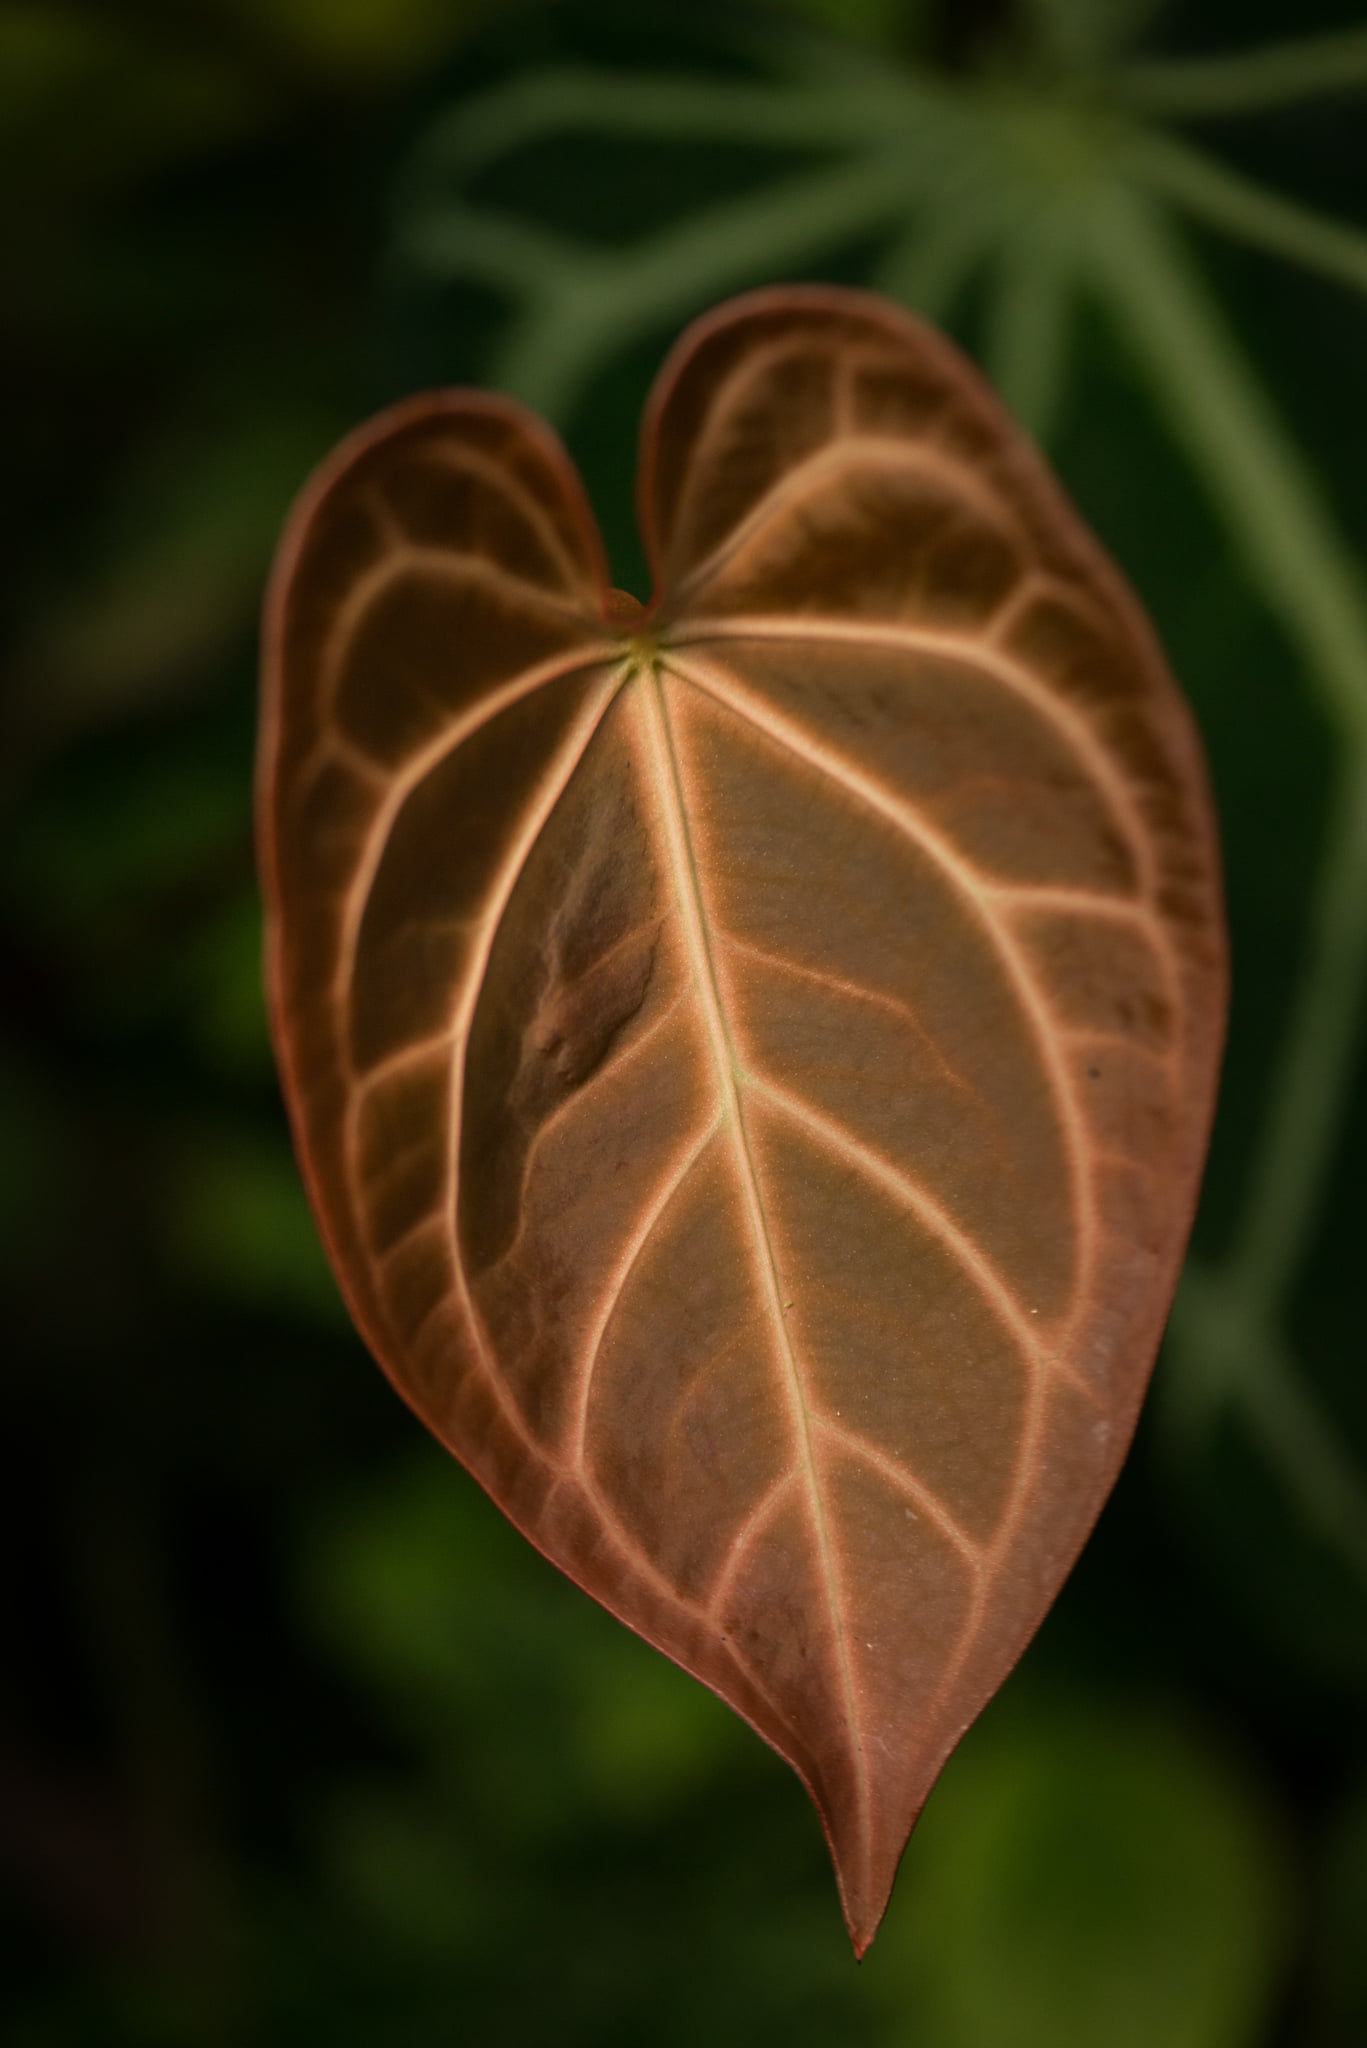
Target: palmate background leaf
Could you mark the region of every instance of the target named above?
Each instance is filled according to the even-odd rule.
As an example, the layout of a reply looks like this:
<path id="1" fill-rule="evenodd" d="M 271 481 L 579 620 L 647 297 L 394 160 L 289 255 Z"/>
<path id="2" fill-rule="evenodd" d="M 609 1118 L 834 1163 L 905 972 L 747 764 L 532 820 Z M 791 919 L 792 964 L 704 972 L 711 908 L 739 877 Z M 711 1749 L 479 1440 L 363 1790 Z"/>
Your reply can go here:
<path id="1" fill-rule="evenodd" d="M 908 1831 L 949 1749 L 1019 1655 L 1090 1528 L 1126 1449 L 1193 1212 L 1224 1025 L 1224 949 L 1214 832 L 1195 738 L 1140 614 L 1022 441 L 949 345 L 875 299 L 793 287 L 740 300 L 690 331 L 661 375 L 643 437 L 640 508 L 657 593 L 650 613 L 610 592 L 576 480 L 543 428 L 507 402 L 461 393 L 408 403 L 349 441 L 307 494 L 282 547 L 269 616 L 262 761 L 263 853 L 276 1042 L 315 1206 L 358 1322 L 409 1401 L 555 1563 L 739 1708 L 804 1777 L 824 1820 L 857 1953 L 873 1939 Z"/>
<path id="2" fill-rule="evenodd" d="M 1187 246 L 1180 215 L 1359 290 L 1367 283 L 1367 233 L 1263 189 L 1161 122 L 1235 115 L 1367 86 L 1367 30 L 1165 65 L 1134 54 L 1151 9 L 1041 0 L 1015 14 L 1011 37 L 958 81 L 915 59 L 909 12 L 862 21 L 876 48 L 752 22 L 734 33 L 751 75 L 706 81 L 605 69 L 527 71 L 452 110 L 415 155 L 398 197 L 396 252 L 415 278 L 478 278 L 504 293 L 513 310 L 498 381 L 558 419 L 570 416 L 591 378 L 633 341 L 729 288 L 873 245 L 871 282 L 939 320 L 972 288 L 981 305 L 984 365 L 1016 414 L 1040 440 L 1055 432 L 1068 397 L 1071 336 L 1079 319 L 1099 309 L 1112 324 L 1223 523 L 1256 591 L 1279 619 L 1336 738 L 1338 762 L 1295 1002 L 1246 1183 L 1242 1216 L 1219 1259 L 1194 1270 L 1174 1316 L 1168 1419 L 1188 1453 L 1230 1415 L 1256 1440 L 1312 1530 L 1367 1580 L 1367 1486 L 1295 1361 L 1286 1321 L 1337 1156 L 1336 1135 L 1354 1071 L 1367 966 L 1367 594 L 1358 563 Z M 809 152 L 805 165 L 638 241 L 603 248 L 533 228 L 527 214 L 474 198 L 495 165 L 553 137 L 650 137 Z"/>

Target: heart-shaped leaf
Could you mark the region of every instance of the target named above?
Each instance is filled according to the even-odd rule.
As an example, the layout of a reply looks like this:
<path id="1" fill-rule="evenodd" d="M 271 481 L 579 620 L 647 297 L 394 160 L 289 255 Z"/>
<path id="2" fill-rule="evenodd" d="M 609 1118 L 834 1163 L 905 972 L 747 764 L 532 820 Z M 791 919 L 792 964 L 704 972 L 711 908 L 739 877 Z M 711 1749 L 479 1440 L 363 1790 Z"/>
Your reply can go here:
<path id="1" fill-rule="evenodd" d="M 560 444 L 516 404 L 459 391 L 402 404 L 346 442 L 305 493 L 282 546 L 269 605 L 261 795 L 275 1038 L 313 1206 L 356 1319 L 400 1391 L 529 1537 L 596 1598 L 727 1698 L 797 1768 L 822 1812 L 857 1950 L 873 1938 L 908 1831 L 946 1755 L 1035 1629 L 1097 1514 L 1126 1448 L 1190 1226 L 1222 1035 L 1225 967 L 1212 815 L 1194 731 L 1137 606 L 974 371 L 923 325 L 865 295 L 796 287 L 742 298 L 692 329 L 665 367 L 645 422 L 640 513 L 658 588 L 649 611 L 609 591 L 593 520 Z"/>

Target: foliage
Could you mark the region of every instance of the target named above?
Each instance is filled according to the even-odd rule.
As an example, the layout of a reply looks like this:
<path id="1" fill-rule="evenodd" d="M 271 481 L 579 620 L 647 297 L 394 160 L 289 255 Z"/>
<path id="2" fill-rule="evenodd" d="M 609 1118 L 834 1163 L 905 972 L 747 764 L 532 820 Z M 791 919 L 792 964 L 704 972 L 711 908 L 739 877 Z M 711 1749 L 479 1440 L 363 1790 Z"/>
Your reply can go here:
<path id="1" fill-rule="evenodd" d="M 896 235 L 857 218 L 864 137 L 566 138 L 498 148 L 455 184 L 431 153 L 460 105 L 472 150 L 490 110 L 553 65 L 610 89 L 622 74 L 749 94 L 776 125 L 858 77 L 926 102 L 966 151 L 1001 146 L 987 101 L 1022 98 L 1021 48 L 992 43 L 998 6 L 617 7 L 607 0 L 496 11 L 458 48 L 459 10 L 370 8 L 364 61 L 342 63 L 247 0 L 8 0 L 0 9 L 0 208 L 11 249 L 1 338 L 9 403 L 0 798 L 0 1207 L 5 1317 L 7 1687 L 0 1701 L 6 2038 L 25 2044 L 675 2037 L 1012 2042 L 1046 1993 L 1051 2039 L 1102 2043 L 1114 1984 L 1144 1986 L 1151 2037 L 1329 2048 L 1367 2029 L 1363 1710 L 1367 1671 L 1357 1503 L 1367 1427 L 1361 1370 L 1367 1115 L 1353 997 L 1362 892 L 1347 858 L 1323 861 L 1356 757 L 1357 589 L 1367 523 L 1360 373 L 1367 333 L 1346 223 L 1367 218 L 1352 6 L 1179 0 L 1164 13 L 1057 3 L 1042 89 L 1098 57 L 1093 31 L 1115 20 L 1143 40 L 1107 57 L 1102 126 L 1145 144 L 1119 180 L 1130 259 L 1069 277 L 1066 374 L 1040 375 L 1041 295 L 998 254 L 970 266 L 946 313 L 1037 414 L 1073 491 L 1149 601 L 1206 728 L 1226 827 L 1237 1005 L 1196 1274 L 1154 1418 L 1054 1618 L 926 1813 L 881 1947 L 858 1974 L 843 1955 L 820 1844 L 779 1764 L 730 1734 L 724 1712 L 554 1580 L 418 1434 L 337 1318 L 289 1165 L 256 996 L 249 806 L 256 589 L 281 515 L 308 462 L 354 419 L 421 381 L 487 381 L 533 333 L 516 279 L 436 276 L 413 261 L 440 207 L 454 203 L 610 254 L 657 230 L 681 234 L 838 172 L 849 211 L 819 245 L 765 244 L 609 340 L 564 416 L 629 584 L 631 435 L 643 385 L 691 305 L 776 273 L 888 282 Z M 918 222 L 949 284 L 956 265 L 930 158 Z M 1119 1874 L 1093 1902 L 1106 1927 L 1079 1939 L 1076 1855 Z M 1003 1959 L 977 2006 L 958 1958 L 989 1946 Z M 1056 1785 L 1075 1754 L 1096 1797 L 1081 1812 Z M 1166 352 L 1204 336 L 1195 387 Z"/>
<path id="2" fill-rule="evenodd" d="M 641 452 L 641 527 L 657 584 L 651 608 L 612 587 L 579 482 L 535 416 L 490 392 L 430 394 L 388 410 L 333 455 L 282 538 L 265 621 L 258 798 L 268 991 L 283 1087 L 315 1211 L 360 1330 L 409 1403 L 548 1559 L 736 1707 L 795 1766 L 820 1810 L 857 1956 L 880 1922 L 910 1829 L 962 1728 L 1015 1665 L 1094 1524 L 1126 1453 L 1188 1244 L 1226 1034 L 1227 955 L 1216 821 L 1188 717 L 1143 621 L 990 390 L 940 337 L 873 295 L 806 286 L 742 295 L 689 328 L 651 392 Z"/>

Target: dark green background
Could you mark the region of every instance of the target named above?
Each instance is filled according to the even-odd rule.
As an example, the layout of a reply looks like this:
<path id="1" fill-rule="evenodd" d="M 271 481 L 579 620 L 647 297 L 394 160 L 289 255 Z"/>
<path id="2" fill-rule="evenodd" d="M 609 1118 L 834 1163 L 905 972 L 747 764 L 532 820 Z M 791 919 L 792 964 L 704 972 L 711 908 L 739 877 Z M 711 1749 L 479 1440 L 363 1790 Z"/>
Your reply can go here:
<path id="1" fill-rule="evenodd" d="M 1302 1524 L 1271 1465 L 1232 1417 L 1185 1458 L 1147 1420 L 1113 1502 L 1037 1645 L 951 1765 L 909 1853 L 889 1923 L 865 1966 L 851 1962 L 817 1825 L 795 1780 L 725 1709 L 558 1580 L 423 1435 L 351 1335 L 313 1236 L 288 1149 L 261 1013 L 250 819 L 256 604 L 278 521 L 308 468 L 355 419 L 418 384 L 480 380 L 501 319 L 492 297 L 415 290 L 386 255 L 394 170 L 436 110 L 557 55 L 695 71 L 735 69 L 722 46 L 743 8 L 583 1 L 465 11 L 445 0 L 0 0 L 0 403 L 5 413 L 0 731 L 0 1401 L 0 2032 L 17 2048 L 274 2043 L 913 2043 L 919 2048 L 1347 2048 L 1367 2037 L 1367 1591 Z M 1226 835 L 1237 984 L 1230 1067 L 1199 1240 L 1216 1250 L 1231 1220 L 1294 975 L 1332 748 L 1294 662 L 1101 326 L 1084 331 L 1056 451 L 1065 479 L 1150 604 L 1207 733 Z M 1367 548 L 1367 306 L 1252 255 L 1199 248 L 1361 556 Z M 1367 1096 L 1359 1082 L 1293 1324 L 1305 1374 L 1342 1442 L 1367 1462 Z M 552 208 L 574 227 L 611 240 L 742 186 L 770 164 L 741 151 L 573 147 L 530 153 L 489 180 L 485 197 Z M 1231 160 L 1347 220 L 1367 221 L 1367 102 L 1317 103 L 1218 134 Z M 635 418 L 667 334 L 606 370 L 569 426 L 624 583 L 641 585 L 629 513 Z M 1193 52 L 1356 22 L 1353 5 L 1178 0 L 1155 27 L 1151 48 Z M 907 46 L 970 67 L 1009 23 L 1005 4 L 925 7 Z M 813 0 L 806 12 L 852 28 L 895 25 L 897 7 Z M 822 274 L 862 282 L 871 252 L 855 247 Z"/>

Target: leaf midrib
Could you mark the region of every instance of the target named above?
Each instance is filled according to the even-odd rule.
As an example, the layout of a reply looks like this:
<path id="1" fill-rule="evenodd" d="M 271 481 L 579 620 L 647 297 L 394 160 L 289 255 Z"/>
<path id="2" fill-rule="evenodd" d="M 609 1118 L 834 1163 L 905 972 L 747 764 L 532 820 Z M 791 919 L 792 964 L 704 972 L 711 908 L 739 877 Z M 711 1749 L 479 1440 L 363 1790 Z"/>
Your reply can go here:
<path id="1" fill-rule="evenodd" d="M 721 997 L 683 792 L 681 770 L 658 666 L 640 677 L 641 693 L 685 939 L 715 1061 L 719 1087 L 725 1105 L 724 1120 L 732 1140 L 771 1320 L 777 1336 L 831 1621 L 856 1783 L 861 1856 L 868 1861 L 869 1787 L 837 1566 L 813 1441 L 812 1422 L 785 1313 L 772 1242 L 745 1121 L 741 1073 Z"/>

